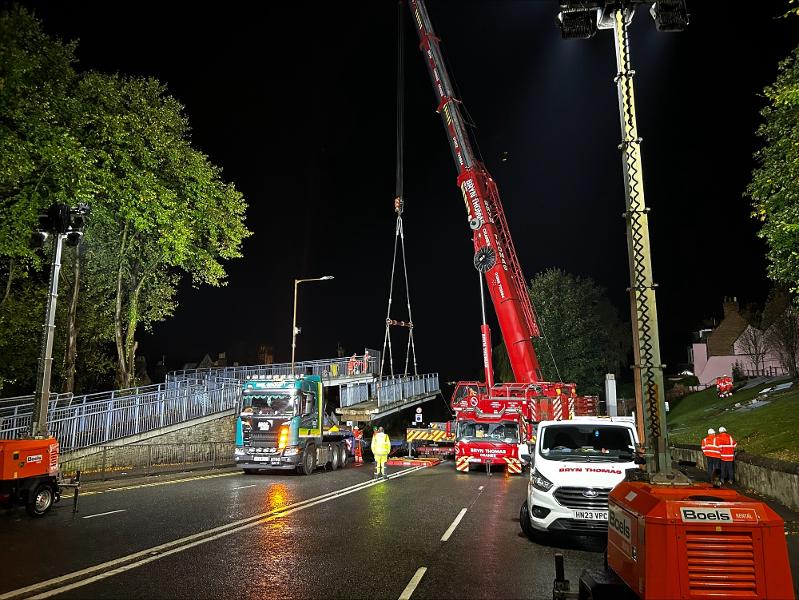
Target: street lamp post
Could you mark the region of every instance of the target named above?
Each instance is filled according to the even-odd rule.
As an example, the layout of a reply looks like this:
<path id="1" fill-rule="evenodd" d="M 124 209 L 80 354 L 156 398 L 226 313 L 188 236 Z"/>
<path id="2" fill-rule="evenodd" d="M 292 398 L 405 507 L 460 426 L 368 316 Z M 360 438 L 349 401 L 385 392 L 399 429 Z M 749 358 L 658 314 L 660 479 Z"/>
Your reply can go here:
<path id="1" fill-rule="evenodd" d="M 293 315 L 292 338 L 291 365 L 291 372 L 294 376 L 295 353 L 296 347 L 296 337 L 300 330 L 297 326 L 296 322 L 297 320 L 297 306 L 298 288 L 299 284 L 304 282 L 332 280 L 335 276 L 328 275 L 318 278 L 296 279 L 294 281 L 294 292 Z"/>

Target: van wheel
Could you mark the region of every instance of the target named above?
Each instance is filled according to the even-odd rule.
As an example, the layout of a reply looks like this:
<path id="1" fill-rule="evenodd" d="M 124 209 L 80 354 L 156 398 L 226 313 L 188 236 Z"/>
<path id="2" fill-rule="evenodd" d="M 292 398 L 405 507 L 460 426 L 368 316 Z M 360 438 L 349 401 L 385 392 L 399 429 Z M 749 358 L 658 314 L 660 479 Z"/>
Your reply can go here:
<path id="1" fill-rule="evenodd" d="M 308 446 L 305 450 L 303 457 L 303 461 L 300 470 L 301 474 L 307 475 L 311 475 L 316 467 L 316 450 L 314 446 Z"/>
<path id="2" fill-rule="evenodd" d="M 340 453 L 338 445 L 334 445 L 329 448 L 330 464 L 331 470 L 337 470 L 340 466 Z"/>
<path id="3" fill-rule="evenodd" d="M 52 486 L 46 483 L 42 483 L 37 486 L 29 497 L 26 506 L 27 512 L 33 517 L 41 517 L 45 515 L 52 506 L 54 499 L 54 494 Z"/>
<path id="4" fill-rule="evenodd" d="M 519 517 L 520 521 L 520 525 L 523 532 L 528 538 L 532 540 L 534 538 L 535 534 L 534 530 L 530 522 L 530 517 L 528 503 L 526 499 L 522 505 L 521 505 Z"/>

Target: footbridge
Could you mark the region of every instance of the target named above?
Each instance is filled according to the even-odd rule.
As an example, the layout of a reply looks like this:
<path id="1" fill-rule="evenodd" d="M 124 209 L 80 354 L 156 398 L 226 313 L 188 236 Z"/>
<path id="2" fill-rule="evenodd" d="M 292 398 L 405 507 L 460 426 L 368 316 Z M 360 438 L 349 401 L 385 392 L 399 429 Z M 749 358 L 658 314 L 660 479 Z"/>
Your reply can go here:
<path id="1" fill-rule="evenodd" d="M 327 414 L 337 414 L 341 420 L 367 422 L 434 399 L 440 392 L 438 373 L 380 377 L 377 371 L 378 357 L 367 354 L 356 357 L 308 361 L 292 364 L 278 364 L 226 367 L 173 372 L 160 384 L 86 395 L 60 394 L 52 396 L 48 410 L 49 432 L 57 438 L 64 453 L 111 444 L 137 443 L 142 439 L 180 426 L 209 419 L 215 415 L 234 414 L 240 404 L 242 382 L 249 378 L 303 374 L 320 375 L 327 392 Z M 33 405 L 33 396 L 0 399 L 0 439 L 11 439 L 26 435 L 30 428 Z"/>

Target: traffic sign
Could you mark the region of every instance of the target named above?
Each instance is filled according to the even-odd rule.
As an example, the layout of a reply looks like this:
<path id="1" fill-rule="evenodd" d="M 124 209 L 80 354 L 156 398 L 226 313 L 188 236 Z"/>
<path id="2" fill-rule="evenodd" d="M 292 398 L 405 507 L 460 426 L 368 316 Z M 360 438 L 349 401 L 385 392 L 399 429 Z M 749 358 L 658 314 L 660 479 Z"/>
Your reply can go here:
<path id="1" fill-rule="evenodd" d="M 415 417 L 415 422 L 417 423 L 421 423 L 422 421 L 422 414 L 416 414 Z"/>
<path id="2" fill-rule="evenodd" d="M 421 407 L 417 407 L 416 409 L 416 413 L 419 414 L 423 413 L 422 412 L 422 408 Z"/>

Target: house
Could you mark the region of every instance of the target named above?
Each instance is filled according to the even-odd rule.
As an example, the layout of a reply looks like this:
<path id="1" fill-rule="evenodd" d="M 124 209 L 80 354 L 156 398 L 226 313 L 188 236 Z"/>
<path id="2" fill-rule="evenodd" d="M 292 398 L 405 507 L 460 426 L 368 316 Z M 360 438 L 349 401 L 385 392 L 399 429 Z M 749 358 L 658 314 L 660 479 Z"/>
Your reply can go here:
<path id="1" fill-rule="evenodd" d="M 717 377 L 732 374 L 734 367 L 747 375 L 781 375 L 787 373 L 782 365 L 779 354 L 765 343 L 766 335 L 748 322 L 741 313 L 736 298 L 725 298 L 723 304 L 723 317 L 716 327 L 701 330 L 694 333 L 694 341 L 688 350 L 689 362 L 693 364 L 693 372 L 699 380 L 700 385 L 712 385 Z M 754 355 L 751 348 L 753 339 L 760 339 L 762 346 L 761 356 Z"/>

